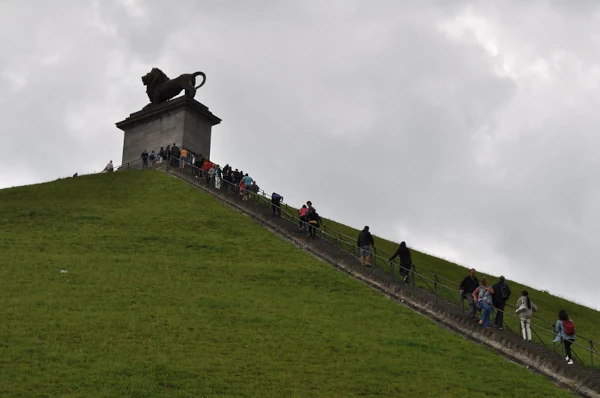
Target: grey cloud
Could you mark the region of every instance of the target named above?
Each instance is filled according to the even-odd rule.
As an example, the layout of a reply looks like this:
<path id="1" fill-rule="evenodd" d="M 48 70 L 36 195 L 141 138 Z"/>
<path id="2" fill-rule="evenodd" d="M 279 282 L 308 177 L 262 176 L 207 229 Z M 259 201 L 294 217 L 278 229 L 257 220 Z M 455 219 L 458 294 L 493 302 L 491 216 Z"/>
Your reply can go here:
<path id="1" fill-rule="evenodd" d="M 585 280 L 598 275 L 592 264 L 597 255 L 599 193 L 593 182 L 599 169 L 594 128 L 598 121 L 596 92 L 600 81 L 597 20 L 598 8 L 594 2 L 567 3 L 550 1 L 488 3 L 463 1 L 299 2 L 272 1 L 231 3 L 214 1 L 142 2 L 129 1 L 61 2 L 38 6 L 37 13 L 22 1 L 0 2 L 0 31 L 3 37 L 18 35 L 18 40 L 3 40 L 0 55 L 0 96 L 4 113 L 4 143 L 11 148 L 27 146 L 30 157 L 0 158 L 2 170 L 11 170 L 12 177 L 0 179 L 2 186 L 43 180 L 101 169 L 109 158 L 119 162 L 123 135 L 113 125 L 148 102 L 139 77 L 156 65 L 172 76 L 200 69 L 208 74 L 208 82 L 196 96 L 224 121 L 213 130 L 213 159 L 249 171 L 264 188 L 281 191 L 289 202 L 299 204 L 311 198 L 322 214 L 360 227 L 367 223 L 375 233 L 408 242 L 419 249 L 448 256 L 452 260 L 529 283 L 598 306 Z M 568 266 L 571 278 L 561 277 Z M 31 29 L 21 29 L 24 20 Z"/>

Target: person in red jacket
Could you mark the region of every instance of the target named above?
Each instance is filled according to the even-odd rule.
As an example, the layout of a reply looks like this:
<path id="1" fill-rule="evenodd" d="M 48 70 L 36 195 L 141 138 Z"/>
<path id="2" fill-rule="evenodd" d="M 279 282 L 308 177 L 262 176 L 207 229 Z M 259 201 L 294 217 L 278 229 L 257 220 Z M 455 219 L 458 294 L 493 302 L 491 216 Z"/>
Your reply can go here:
<path id="1" fill-rule="evenodd" d="M 298 211 L 299 221 L 299 225 L 301 230 L 303 230 L 306 222 L 306 215 L 308 211 L 308 209 L 306 205 L 303 205 Z"/>

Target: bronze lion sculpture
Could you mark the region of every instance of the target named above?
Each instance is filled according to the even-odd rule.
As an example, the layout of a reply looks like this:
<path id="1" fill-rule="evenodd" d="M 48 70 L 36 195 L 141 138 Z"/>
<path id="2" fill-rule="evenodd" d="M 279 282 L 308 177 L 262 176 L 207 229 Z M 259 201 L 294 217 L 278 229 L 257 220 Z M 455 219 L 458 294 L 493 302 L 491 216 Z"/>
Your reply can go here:
<path id="1" fill-rule="evenodd" d="M 178 77 L 173 79 L 169 79 L 166 74 L 157 68 L 152 68 L 152 70 L 141 78 L 144 85 L 147 86 L 146 91 L 151 104 L 157 104 L 165 102 L 176 96 L 184 89 L 186 98 L 193 99 L 196 93 L 196 90 L 204 85 L 206 81 L 206 75 L 202 72 L 197 72 L 190 74 L 183 74 Z M 198 86 L 195 86 L 196 82 L 196 76 L 202 76 L 203 80 Z"/>

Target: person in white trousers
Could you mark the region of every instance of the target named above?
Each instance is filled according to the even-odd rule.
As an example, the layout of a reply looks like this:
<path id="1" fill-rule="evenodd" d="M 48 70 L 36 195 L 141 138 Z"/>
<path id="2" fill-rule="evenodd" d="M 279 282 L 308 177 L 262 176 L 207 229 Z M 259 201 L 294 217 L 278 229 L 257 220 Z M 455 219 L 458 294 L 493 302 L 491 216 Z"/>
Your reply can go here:
<path id="1" fill-rule="evenodd" d="M 530 342 L 532 341 L 531 330 L 531 319 L 534 311 L 537 311 L 537 307 L 530 299 L 528 295 L 528 291 L 522 291 L 521 296 L 518 300 L 516 305 L 517 309 L 516 311 L 519 315 L 522 334 L 523 339 Z"/>
<path id="2" fill-rule="evenodd" d="M 214 168 L 215 188 L 217 189 L 221 189 L 222 176 L 222 172 L 219 166 L 215 164 Z"/>

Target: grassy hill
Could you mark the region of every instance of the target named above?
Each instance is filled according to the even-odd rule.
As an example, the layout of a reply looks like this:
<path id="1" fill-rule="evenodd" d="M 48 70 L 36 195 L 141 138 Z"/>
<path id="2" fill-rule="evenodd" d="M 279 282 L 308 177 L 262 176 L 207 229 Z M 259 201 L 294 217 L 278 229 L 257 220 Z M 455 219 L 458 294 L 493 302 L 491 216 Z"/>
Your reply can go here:
<path id="1" fill-rule="evenodd" d="M 0 303 L 0 397 L 66 396 L 70 397 L 161 396 L 168 397 L 227 396 L 488 396 L 570 397 L 547 380 L 505 360 L 488 349 L 445 330 L 280 239 L 208 195 L 157 171 L 133 171 L 65 179 L 51 183 L 0 190 L 0 246 L 2 253 Z"/>

